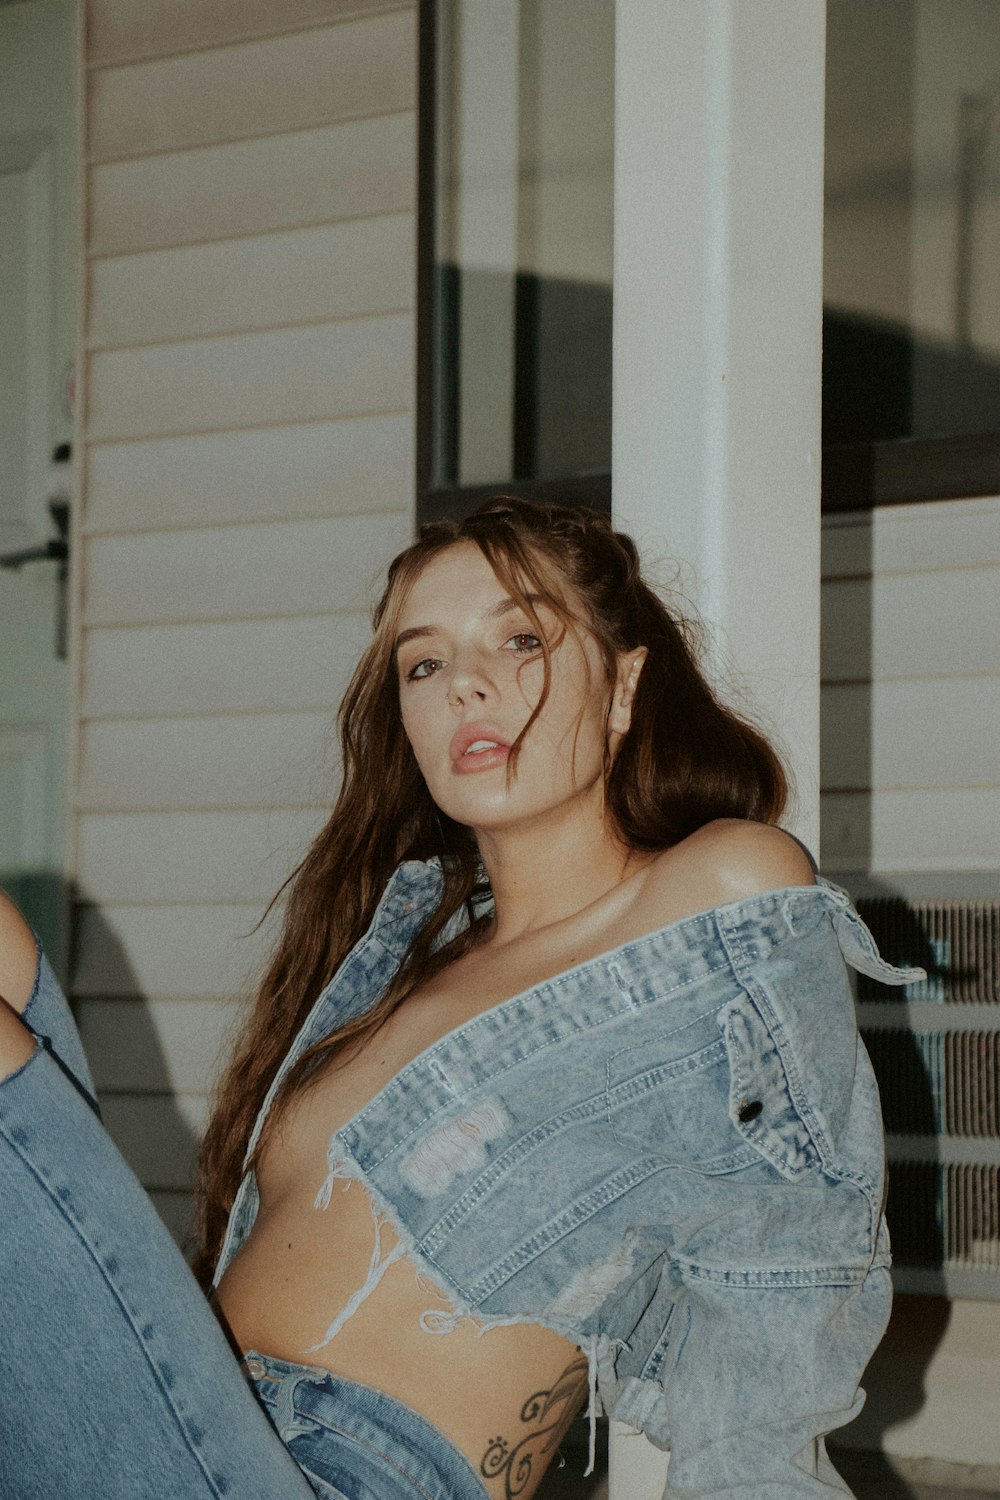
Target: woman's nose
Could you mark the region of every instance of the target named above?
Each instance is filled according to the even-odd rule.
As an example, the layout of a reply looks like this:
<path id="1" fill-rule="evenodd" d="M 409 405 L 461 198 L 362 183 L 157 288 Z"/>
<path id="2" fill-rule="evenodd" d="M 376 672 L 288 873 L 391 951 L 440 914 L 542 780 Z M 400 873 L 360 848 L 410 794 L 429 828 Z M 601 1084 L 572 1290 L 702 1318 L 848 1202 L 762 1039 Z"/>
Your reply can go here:
<path id="1" fill-rule="evenodd" d="M 448 700 L 455 706 L 464 706 L 472 702 L 486 702 L 491 694 L 492 686 L 487 675 L 478 664 L 469 661 L 455 664 L 449 686 Z"/>

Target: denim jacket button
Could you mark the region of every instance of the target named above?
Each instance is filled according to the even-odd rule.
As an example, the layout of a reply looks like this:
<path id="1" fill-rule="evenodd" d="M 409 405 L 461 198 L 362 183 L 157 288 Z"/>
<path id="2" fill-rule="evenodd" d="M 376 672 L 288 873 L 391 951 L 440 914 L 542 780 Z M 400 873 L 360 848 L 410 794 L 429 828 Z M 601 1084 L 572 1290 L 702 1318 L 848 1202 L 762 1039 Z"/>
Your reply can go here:
<path id="1" fill-rule="evenodd" d="M 743 1100 L 740 1104 L 737 1112 L 740 1123 L 748 1123 L 759 1116 L 762 1111 L 763 1107 L 762 1101 L 758 1100 L 747 1101 Z"/>

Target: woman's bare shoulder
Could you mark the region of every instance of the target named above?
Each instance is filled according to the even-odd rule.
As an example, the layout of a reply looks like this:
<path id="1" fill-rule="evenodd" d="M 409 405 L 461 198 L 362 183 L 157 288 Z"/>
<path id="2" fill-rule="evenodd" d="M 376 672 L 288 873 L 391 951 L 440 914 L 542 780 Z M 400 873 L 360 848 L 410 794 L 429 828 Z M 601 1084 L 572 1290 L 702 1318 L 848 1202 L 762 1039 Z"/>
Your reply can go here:
<path id="1" fill-rule="evenodd" d="M 24 1009 L 33 988 L 37 959 L 35 939 L 29 927 L 13 902 L 0 890 L 0 997 L 19 1013 Z"/>
<path id="2" fill-rule="evenodd" d="M 683 901 L 693 914 L 775 889 L 816 883 L 813 865 L 805 850 L 789 833 L 771 825 L 736 819 L 719 819 L 705 825 L 655 860 L 647 875 L 647 900 L 661 898 L 666 909 L 673 911 L 683 890 Z"/>

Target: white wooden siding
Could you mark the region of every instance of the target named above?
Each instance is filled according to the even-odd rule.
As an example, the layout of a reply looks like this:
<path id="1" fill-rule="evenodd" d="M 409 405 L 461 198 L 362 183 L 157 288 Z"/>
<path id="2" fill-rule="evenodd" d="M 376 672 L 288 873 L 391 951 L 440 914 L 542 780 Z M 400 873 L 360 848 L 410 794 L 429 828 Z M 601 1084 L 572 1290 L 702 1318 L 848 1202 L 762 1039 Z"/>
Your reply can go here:
<path id="1" fill-rule="evenodd" d="M 91 64 L 109 64 L 179 52 L 187 52 L 261 35 L 265 36 L 308 25 L 327 25 L 333 20 L 386 9 L 385 0 L 214 0 L 210 6 L 199 0 L 119 0 L 115 3 L 106 2 L 89 8 L 89 51 Z"/>
<path id="2" fill-rule="evenodd" d="M 157 531 L 167 528 L 298 517 L 348 516 L 373 510 L 407 514 L 412 486 L 412 417 L 409 410 L 388 416 L 330 422 L 295 423 L 231 433 L 173 437 L 141 443 L 120 442 L 92 445 L 87 454 L 88 503 L 84 531 Z"/>
<path id="3" fill-rule="evenodd" d="M 359 613 L 372 592 L 386 558 L 409 541 L 409 517 L 392 512 L 382 515 L 331 517 L 314 520 L 206 527 L 165 532 L 100 535 L 86 539 L 87 624 L 97 626 L 192 620 L 311 614 L 335 610 Z"/>
<path id="4" fill-rule="evenodd" d="M 240 1004 L 208 999 L 162 999 L 149 1002 L 130 998 L 82 1000 L 78 1008 L 78 1022 L 85 1047 L 96 1062 L 95 1082 L 99 1090 L 132 1093 L 138 1084 L 148 1091 L 206 1094 L 213 1084 L 220 1063 L 239 1023 Z"/>
<path id="5" fill-rule="evenodd" d="M 144 718 L 255 710 L 324 709 L 343 696 L 355 663 L 371 635 L 367 617 L 326 615 L 292 618 L 88 630 L 84 658 L 84 712 L 88 718 Z"/>
<path id="6" fill-rule="evenodd" d="M 933 871 L 981 872 L 1000 869 L 1000 735 L 997 731 L 1000 668 L 1000 499 L 978 499 L 886 508 L 873 514 L 829 517 L 824 528 L 823 634 L 823 864 L 828 870 L 888 872 Z"/>
<path id="7" fill-rule="evenodd" d="M 122 346 L 255 329 L 346 319 L 410 308 L 414 271 L 412 215 L 397 214 L 246 239 L 237 239 L 110 258 L 93 264 L 91 289 L 91 346 Z"/>
<path id="8" fill-rule="evenodd" d="M 263 810 L 114 813 L 83 814 L 79 821 L 79 876 L 90 900 L 103 905 L 210 902 L 224 889 L 233 902 L 263 906 L 322 824 L 325 809 L 279 807 Z"/>
<path id="9" fill-rule="evenodd" d="M 231 140 L 267 136 L 339 120 L 387 114 L 413 107 L 415 101 L 416 9 L 409 7 L 376 15 L 158 59 L 92 70 L 88 93 L 88 155 L 93 162 L 119 159 Z"/>
<path id="10" fill-rule="evenodd" d="M 387 561 L 412 535 L 414 327 L 416 5 L 362 0 L 90 1 L 84 46 L 86 210 L 80 600 L 75 619 L 79 687 L 75 873 L 79 891 L 73 992 L 109 1126 L 179 1237 L 188 1226 L 190 1175 L 218 1061 L 275 934 L 276 912 L 257 927 L 266 906 L 328 814 L 339 781 L 334 710 L 369 631 L 368 612 Z"/>
<path id="11" fill-rule="evenodd" d="M 255 234 L 378 214 L 412 210 L 415 199 L 414 180 L 415 131 L 412 111 L 408 111 L 274 137 L 232 143 L 93 167 L 89 174 L 89 220 L 94 254 L 108 254 Z"/>
<path id="12" fill-rule="evenodd" d="M 78 786 L 80 810 L 153 810 L 231 807 L 310 806 L 331 803 L 337 765 L 331 712 L 312 712 L 86 721 L 82 725 Z"/>
<path id="13" fill-rule="evenodd" d="M 217 904 L 153 906 L 130 905 L 81 908 L 79 916 L 81 951 L 76 970 L 77 991 L 82 995 L 143 997 L 212 996 L 229 997 L 242 992 L 248 978 L 256 972 L 274 935 L 273 922 L 264 929 L 254 928 L 260 913 L 258 907 L 221 903 Z"/>
<path id="14" fill-rule="evenodd" d="M 89 421 L 92 438 L 137 438 L 363 414 L 404 411 L 411 400 L 414 350 L 411 318 L 409 314 L 99 352 L 90 360 Z"/>

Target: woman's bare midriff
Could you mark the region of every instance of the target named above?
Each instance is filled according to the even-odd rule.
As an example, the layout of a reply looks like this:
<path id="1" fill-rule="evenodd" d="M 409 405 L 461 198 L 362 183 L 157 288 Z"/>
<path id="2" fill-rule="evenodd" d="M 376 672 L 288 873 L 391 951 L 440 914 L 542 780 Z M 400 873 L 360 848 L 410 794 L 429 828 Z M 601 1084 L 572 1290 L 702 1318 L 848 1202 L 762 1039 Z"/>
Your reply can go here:
<path id="1" fill-rule="evenodd" d="M 360 1181 L 335 1180 L 328 1209 L 316 1209 L 316 1196 L 326 1177 L 329 1139 L 410 1061 L 439 1038 L 485 1008 L 482 982 L 473 987 L 479 1003 L 470 1003 L 463 961 L 436 979 L 432 993 L 411 996 L 359 1053 L 342 1062 L 335 1059 L 291 1104 L 265 1146 L 257 1171 L 260 1207 L 250 1236 L 221 1279 L 215 1299 L 238 1347 L 321 1368 L 381 1390 L 421 1414 L 450 1439 L 497 1500 L 513 1492 L 529 1500 L 569 1423 L 587 1399 L 588 1361 L 573 1341 L 533 1323 L 490 1327 L 464 1317 L 445 1333 L 428 1332 L 419 1320 L 429 1310 L 451 1313 L 447 1292 L 419 1273 L 412 1259 L 401 1255 L 329 1342 L 323 1342 L 329 1326 L 368 1279 L 374 1245 L 376 1205 Z M 389 1223 L 380 1225 L 382 1258 L 398 1243 Z"/>
<path id="2" fill-rule="evenodd" d="M 370 1199 L 360 1183 L 337 1184 L 329 1211 L 317 1212 L 310 1193 L 298 1205 L 287 1201 L 258 1221 L 250 1241 L 229 1268 L 216 1297 L 240 1348 L 323 1368 L 389 1394 L 430 1421 L 461 1451 L 490 1493 L 500 1498 L 513 1492 L 530 1497 L 568 1425 L 587 1396 L 587 1361 L 573 1343 L 549 1330 L 531 1325 L 496 1327 L 480 1333 L 472 1319 L 463 1319 L 447 1334 L 425 1333 L 419 1319 L 428 1308 L 448 1309 L 447 1297 L 419 1275 L 406 1256 L 390 1265 L 380 1283 L 328 1344 L 315 1351 L 311 1348 L 367 1277 L 374 1233 Z M 396 1243 L 391 1229 L 382 1229 L 383 1252 Z M 518 1485 L 529 1464 L 532 1478 L 523 1490 Z"/>

